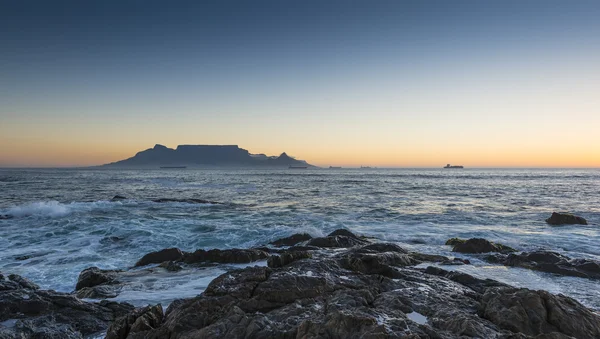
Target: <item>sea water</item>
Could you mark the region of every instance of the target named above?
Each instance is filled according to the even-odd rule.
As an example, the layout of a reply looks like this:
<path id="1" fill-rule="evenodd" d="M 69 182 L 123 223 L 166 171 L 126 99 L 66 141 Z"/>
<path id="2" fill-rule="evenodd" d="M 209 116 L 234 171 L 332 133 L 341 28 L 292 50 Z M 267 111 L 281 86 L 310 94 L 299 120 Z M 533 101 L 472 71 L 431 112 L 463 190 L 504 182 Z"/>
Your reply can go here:
<path id="1" fill-rule="evenodd" d="M 197 249 L 252 247 L 299 232 L 320 236 L 339 228 L 397 243 L 410 250 L 469 258 L 474 265 L 446 267 L 482 277 L 488 277 L 514 285 L 569 295 L 590 307 L 600 310 L 600 292 L 598 281 L 493 265 L 468 255 L 459 255 L 443 244 L 450 237 L 481 237 L 526 251 L 538 249 L 553 250 L 574 258 L 600 259 L 600 170 L 516 169 L 341 169 L 215 170 L 171 169 L 143 170 L 3 169 L 0 173 L 0 214 L 13 215 L 12 219 L 0 220 L 0 271 L 4 274 L 15 273 L 27 277 L 44 288 L 67 292 L 73 291 L 80 271 L 91 266 L 107 269 L 128 269 L 146 253 L 169 247 L 190 251 Z M 118 299 L 140 305 L 159 302 L 167 304 L 174 299 L 199 295 L 213 278 L 236 266 L 224 265 L 139 277 L 126 287 Z M 551 226 L 543 222 L 554 211 L 568 211 L 585 217 L 591 225 Z M 196 198 L 222 202 L 220 205 L 152 202 L 156 198 Z M 127 200 L 110 202 L 114 195 L 127 196 Z"/>

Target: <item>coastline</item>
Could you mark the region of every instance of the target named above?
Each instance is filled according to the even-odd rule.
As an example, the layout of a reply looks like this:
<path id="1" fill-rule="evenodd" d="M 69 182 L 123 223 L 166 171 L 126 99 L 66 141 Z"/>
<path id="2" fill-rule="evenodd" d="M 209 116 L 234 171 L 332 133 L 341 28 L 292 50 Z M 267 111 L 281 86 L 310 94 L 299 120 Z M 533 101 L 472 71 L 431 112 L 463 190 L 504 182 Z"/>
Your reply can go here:
<path id="1" fill-rule="evenodd" d="M 8 337 L 38 332 L 75 338 L 95 334 L 100 327 L 107 331 L 107 338 L 153 338 L 176 337 L 212 338 L 224 335 L 231 338 L 260 338 L 315 337 L 348 338 L 356 337 L 455 338 L 466 336 L 493 338 L 589 338 L 600 335 L 600 315 L 568 297 L 514 286 L 489 279 L 482 279 L 450 269 L 455 266 L 470 265 L 469 260 L 409 251 L 398 245 L 363 236 L 341 229 L 326 236 L 314 238 L 306 234 L 297 234 L 256 248 L 186 252 L 173 247 L 144 255 L 130 270 L 102 270 L 93 267 L 80 273 L 76 290 L 71 295 L 41 290 L 25 279 L 14 275 L 0 279 L 3 287 L 0 296 L 3 304 L 17 305 L 17 309 L 42 295 L 50 306 L 40 314 L 14 312 L 4 315 L 0 321 L 13 326 L 0 328 Z M 199 267 L 209 267 L 219 264 L 251 264 L 267 259 L 267 265 L 235 268 L 213 279 L 198 297 L 172 301 L 171 305 L 150 305 L 134 309 L 129 304 L 107 301 L 91 302 L 92 299 L 114 298 L 128 281 L 124 277 L 130 274 L 151 275 L 158 271 L 168 274 Z M 513 256 L 541 261 L 539 257 L 481 239 L 460 240 L 450 239 L 447 245 L 454 246 L 453 251 L 492 261 Z M 554 272 L 567 275 L 577 270 L 590 273 L 587 279 L 600 280 L 599 262 L 565 259 L 562 264 L 573 263 L 578 268 Z M 83 319 L 66 320 L 56 315 L 67 312 L 86 314 Z M 83 326 L 94 317 L 94 326 Z M 106 315 L 108 306 L 118 310 Z M 70 302 L 56 306 L 59 299 Z M 530 269 L 540 269 L 530 265 L 521 265 Z"/>

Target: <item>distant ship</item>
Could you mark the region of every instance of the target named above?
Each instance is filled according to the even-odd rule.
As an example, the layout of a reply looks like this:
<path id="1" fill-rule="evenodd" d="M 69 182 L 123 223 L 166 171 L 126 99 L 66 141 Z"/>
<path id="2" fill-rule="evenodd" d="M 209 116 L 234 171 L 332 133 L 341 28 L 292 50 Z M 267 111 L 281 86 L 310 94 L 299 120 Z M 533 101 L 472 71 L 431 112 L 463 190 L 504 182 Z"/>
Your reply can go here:
<path id="1" fill-rule="evenodd" d="M 373 167 L 367 166 L 362 166 L 359 168 L 364 169 L 370 169 Z"/>
<path id="2" fill-rule="evenodd" d="M 454 165 L 448 164 L 442 168 L 451 169 L 460 169 L 464 168 L 463 166 L 459 165 Z"/>
<path id="3" fill-rule="evenodd" d="M 330 166 L 329 169 L 340 169 L 343 167 L 335 166 Z"/>
<path id="4" fill-rule="evenodd" d="M 291 166 L 290 164 L 289 169 L 306 169 L 309 167 L 307 166 Z"/>
<path id="5" fill-rule="evenodd" d="M 188 167 L 186 166 L 162 166 L 159 168 L 164 169 L 184 169 Z"/>

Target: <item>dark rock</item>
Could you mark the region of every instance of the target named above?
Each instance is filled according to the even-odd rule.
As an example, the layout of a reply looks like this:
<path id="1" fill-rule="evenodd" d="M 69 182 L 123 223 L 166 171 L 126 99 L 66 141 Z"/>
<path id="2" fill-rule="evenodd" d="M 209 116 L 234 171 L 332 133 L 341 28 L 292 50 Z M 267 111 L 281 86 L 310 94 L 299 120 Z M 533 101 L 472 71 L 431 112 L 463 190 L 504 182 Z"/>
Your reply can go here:
<path id="1" fill-rule="evenodd" d="M 353 233 L 348 230 L 344 229 L 337 229 L 329 234 L 328 236 L 330 237 L 337 236 L 345 236 L 347 237 L 358 238 L 356 239 L 360 238 Z"/>
<path id="2" fill-rule="evenodd" d="M 134 309 L 132 305 L 112 302 L 90 303 L 82 301 L 74 296 L 49 290 L 41 290 L 34 284 L 22 277 L 15 275 L 10 275 L 8 280 L 0 274 L 0 322 L 11 320 L 15 321 L 15 325 L 11 327 L 0 327 L 0 337 L 5 338 L 79 338 L 97 333 L 106 329 L 109 323 L 119 317 L 124 315 Z"/>
<path id="3" fill-rule="evenodd" d="M 161 199 L 156 199 L 152 200 L 153 202 L 158 203 L 163 203 L 174 202 L 181 203 L 200 204 L 222 204 L 224 203 L 200 199 L 192 199 L 194 198 L 186 199 L 181 199 L 163 198 L 159 198 Z"/>
<path id="4" fill-rule="evenodd" d="M 595 279 L 600 279 L 600 262 L 595 260 L 587 259 L 572 259 L 556 252 L 544 251 L 536 251 L 532 252 L 526 252 L 519 254 L 510 254 L 503 258 L 498 257 L 494 259 L 507 266 L 513 266 L 563 275 Z"/>
<path id="5" fill-rule="evenodd" d="M 311 239 L 313 237 L 306 233 L 302 233 L 300 234 L 295 234 L 285 238 L 279 239 L 270 243 L 272 245 L 277 247 L 286 246 L 293 246 L 301 242 L 307 241 Z"/>
<path id="6" fill-rule="evenodd" d="M 114 196 L 111 200 L 113 202 L 120 201 L 128 199 L 127 197 L 119 195 Z"/>
<path id="7" fill-rule="evenodd" d="M 566 213 L 559 213 L 553 212 L 550 218 L 546 219 L 545 221 L 549 224 L 554 225 L 577 224 L 586 225 L 588 224 L 585 218 Z"/>
<path id="8" fill-rule="evenodd" d="M 324 248 L 345 248 L 357 246 L 369 243 L 365 240 L 354 237 L 352 237 L 341 235 L 337 235 L 335 236 L 330 236 L 324 237 L 314 238 L 308 241 L 307 246 L 314 246 Z"/>
<path id="9" fill-rule="evenodd" d="M 467 241 L 465 239 L 455 238 L 450 238 L 452 239 L 448 239 L 445 244 L 446 245 L 454 246 L 458 244 L 462 244 Z"/>
<path id="10" fill-rule="evenodd" d="M 112 244 L 125 240 L 125 238 L 116 236 L 108 236 L 110 237 L 105 237 L 100 240 L 99 243 L 102 244 L 106 245 L 108 244 Z"/>
<path id="11" fill-rule="evenodd" d="M 428 256 L 414 255 L 393 244 L 374 244 L 343 250 L 318 250 L 307 252 L 312 256 L 289 262 L 280 258 L 286 257 L 305 256 L 298 251 L 283 252 L 281 256 L 269 258 L 270 267 L 251 267 L 229 271 L 213 280 L 199 297 L 174 301 L 168 308 L 162 321 L 157 320 L 135 333 L 130 329 L 141 312 L 131 314 L 130 320 L 116 322 L 109 332 L 118 334 L 112 338 L 232 338 L 453 338 L 473 337 L 478 338 L 532 339 L 531 335 L 543 335 L 537 339 L 566 338 L 570 335 L 583 338 L 597 338 L 596 328 L 599 323 L 589 310 L 566 297 L 549 295 L 549 303 L 558 301 L 555 307 L 546 305 L 547 319 L 561 312 L 566 316 L 557 318 L 561 326 L 555 325 L 546 332 L 520 332 L 536 327 L 536 317 L 515 318 L 518 308 L 509 306 L 510 293 L 497 298 L 487 291 L 511 290 L 506 285 L 492 280 L 478 279 L 464 273 L 446 271 L 438 268 L 416 269 L 409 266 Z M 574 316 L 583 315 L 582 320 L 570 321 L 566 315 L 573 310 Z M 511 319 L 521 319 L 520 328 L 510 327 Z M 527 297 L 521 304 L 527 305 Z M 578 333 L 572 330 L 577 325 Z"/>
<path id="12" fill-rule="evenodd" d="M 14 218 L 14 216 L 6 214 L 0 214 L 0 220 L 6 220 Z"/>
<path id="13" fill-rule="evenodd" d="M 135 265 L 135 267 L 148 265 L 149 264 L 156 264 L 161 263 L 165 261 L 179 261 L 183 259 L 184 255 L 182 251 L 177 248 L 169 248 L 158 251 L 149 253 L 143 256 Z"/>
<path id="14" fill-rule="evenodd" d="M 164 262 L 159 265 L 159 267 L 165 268 L 166 270 L 174 272 L 182 270 L 183 268 L 182 266 L 172 261 L 167 261 L 169 262 Z"/>
<path id="15" fill-rule="evenodd" d="M 385 252 L 394 252 L 406 254 L 410 252 L 401 247 L 395 244 L 391 243 L 373 243 L 375 244 L 371 244 L 364 246 L 362 246 L 359 250 L 359 251 L 364 252 L 378 253 Z"/>
<path id="16" fill-rule="evenodd" d="M 298 251 L 314 251 L 321 250 L 321 248 L 314 246 L 293 246 L 286 249 L 285 252 Z"/>
<path id="17" fill-rule="evenodd" d="M 198 250 L 192 253 L 185 253 L 183 261 L 189 264 L 210 262 L 208 263 L 248 263 L 266 258 L 270 255 L 263 251 L 255 249 L 229 249 L 225 250 L 213 249 L 208 251 L 204 250 Z"/>
<path id="18" fill-rule="evenodd" d="M 311 258 L 312 254 L 310 252 L 296 251 L 290 252 L 285 252 L 279 255 L 271 255 L 267 261 L 267 265 L 272 268 L 282 267 L 291 263 L 297 260 Z"/>
<path id="19" fill-rule="evenodd" d="M 142 308 L 136 309 L 130 313 L 118 319 L 112 323 L 108 330 L 105 339 L 143 338 L 152 330 L 160 326 L 164 316 L 162 306 L 159 304 L 154 306 L 147 306 Z"/>
<path id="20" fill-rule="evenodd" d="M 542 334 L 559 333 L 577 338 L 600 338 L 600 317 L 576 301 L 563 295 L 553 295 L 545 291 L 533 291 L 528 289 L 506 288 L 494 288 L 486 290 L 483 296 L 479 312 L 482 317 L 495 323 L 501 328 L 517 333 L 533 336 Z"/>
<path id="21" fill-rule="evenodd" d="M 102 270 L 96 267 L 91 267 L 82 271 L 79 275 L 75 290 L 79 290 L 86 287 L 92 287 L 100 285 L 114 284 L 118 284 L 117 276 L 120 271 L 116 270 Z"/>
<path id="22" fill-rule="evenodd" d="M 479 279 L 465 273 L 454 271 L 449 271 L 433 266 L 429 266 L 425 269 L 425 273 L 438 276 L 441 276 L 465 286 L 466 286 L 479 293 L 484 293 L 488 288 L 493 287 L 510 287 L 510 286 L 491 279 Z"/>
<path id="23" fill-rule="evenodd" d="M 18 275 L 12 274 L 11 273 L 8 277 L 9 280 L 16 283 L 22 288 L 34 290 L 40 289 L 38 285 L 25 278 Z"/>
<path id="24" fill-rule="evenodd" d="M 85 298 L 92 299 L 102 299 L 113 298 L 117 297 L 120 291 L 120 286 L 106 285 L 97 285 L 99 286 L 88 287 L 84 287 L 76 291 L 75 295 L 81 299 Z"/>
<path id="25" fill-rule="evenodd" d="M 516 252 L 513 248 L 501 244 L 497 244 L 481 238 L 473 238 L 467 240 L 463 242 L 457 242 L 452 251 L 454 252 L 467 253 L 483 253 L 496 252 L 503 253 Z"/>

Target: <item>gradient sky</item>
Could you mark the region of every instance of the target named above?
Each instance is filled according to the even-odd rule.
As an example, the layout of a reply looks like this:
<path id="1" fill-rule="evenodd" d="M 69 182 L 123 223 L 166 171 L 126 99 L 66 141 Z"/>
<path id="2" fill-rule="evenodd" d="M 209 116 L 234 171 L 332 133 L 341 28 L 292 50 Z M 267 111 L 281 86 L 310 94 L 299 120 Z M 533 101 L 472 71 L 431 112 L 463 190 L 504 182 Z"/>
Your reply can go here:
<path id="1" fill-rule="evenodd" d="M 600 1 L 258 1 L 178 1 L 176 5 L 166 1 L 16 1 L 0 0 L 0 167 L 97 165 L 126 158 L 159 142 L 172 148 L 180 144 L 237 144 L 253 153 L 279 154 L 283 151 L 317 165 L 427 167 L 454 163 L 474 167 L 600 167 Z"/>

